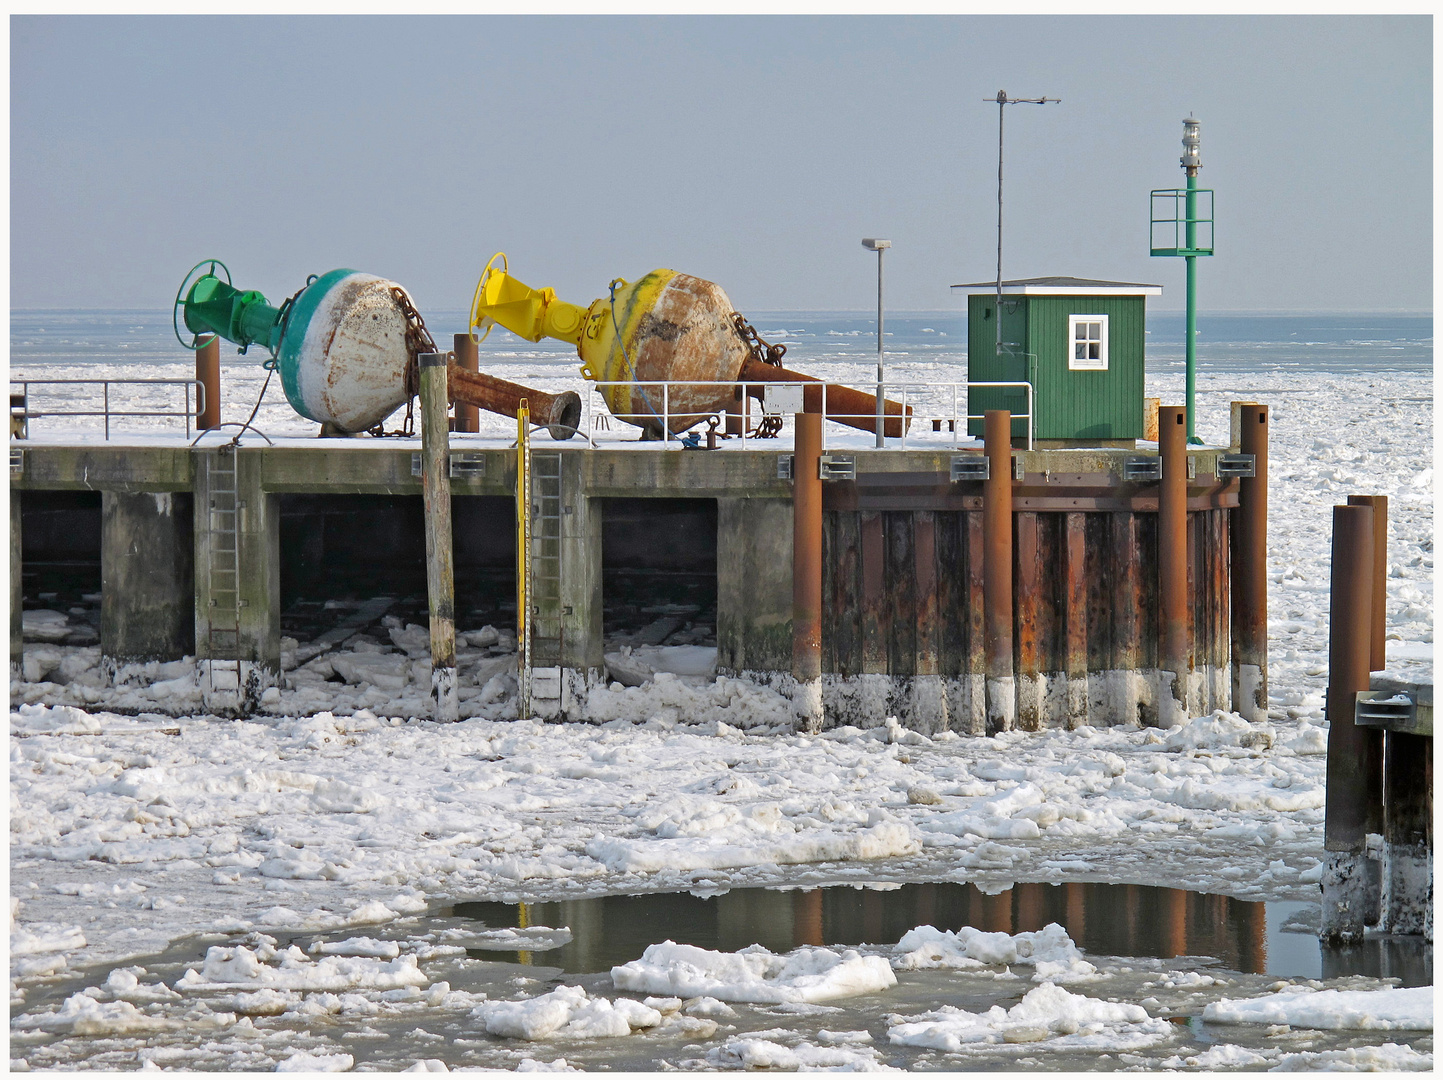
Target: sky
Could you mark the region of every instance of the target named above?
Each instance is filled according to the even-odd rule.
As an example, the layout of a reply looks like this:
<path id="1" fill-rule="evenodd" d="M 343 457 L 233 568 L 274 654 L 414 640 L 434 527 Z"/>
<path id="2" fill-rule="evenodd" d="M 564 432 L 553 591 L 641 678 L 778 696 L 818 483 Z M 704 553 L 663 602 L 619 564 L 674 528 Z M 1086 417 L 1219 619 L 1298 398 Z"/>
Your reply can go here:
<path id="1" fill-rule="evenodd" d="M 281 301 L 313 274 L 344 266 L 401 281 L 423 311 L 465 308 L 487 259 L 504 249 L 515 277 L 582 305 L 606 293 L 608 281 L 664 266 L 720 282 L 740 311 L 867 310 L 876 304 L 876 256 L 860 245 L 865 235 L 892 239 L 885 265 L 888 310 L 965 308 L 952 284 L 993 278 L 996 256 L 997 92 L 1062 102 L 1006 107 L 1004 277 L 1066 275 L 1163 284 L 1153 311 L 1182 310 L 1185 300 L 1183 260 L 1148 257 L 1149 190 L 1182 186 L 1180 121 L 1191 112 L 1201 121 L 1202 186 L 1216 189 L 1216 256 L 1200 262 L 1200 310 L 1431 311 L 1432 300 L 1432 21 L 1426 16 L 1334 17 L 1126 16 L 603 16 L 11 17 L 11 307 L 168 308 L 189 266 L 207 257 L 225 260 L 236 284 Z"/>

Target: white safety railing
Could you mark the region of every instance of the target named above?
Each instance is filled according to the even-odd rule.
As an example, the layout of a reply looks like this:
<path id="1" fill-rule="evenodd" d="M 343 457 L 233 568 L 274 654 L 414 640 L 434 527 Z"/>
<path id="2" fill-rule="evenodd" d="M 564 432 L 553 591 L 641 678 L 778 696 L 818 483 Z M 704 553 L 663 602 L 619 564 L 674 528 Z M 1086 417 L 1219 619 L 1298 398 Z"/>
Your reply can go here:
<path id="1" fill-rule="evenodd" d="M 875 433 L 876 411 L 871 404 L 864 412 L 848 413 L 828 406 L 828 390 L 850 388 L 822 382 L 770 381 L 622 380 L 593 382 L 597 395 L 586 394 L 584 425 L 589 447 L 596 447 L 595 431 L 615 415 L 629 423 L 656 422 L 662 428 L 661 444 L 697 445 L 705 433 L 698 430 L 696 440 L 681 433 L 713 418 L 722 435 L 728 418 L 741 421 L 739 435 L 729 436 L 745 442 L 770 439 L 747 429 L 753 418 L 780 417 L 803 410 L 798 396 L 809 389 L 821 391 L 821 411 L 831 423 L 823 425 L 823 449 L 827 446 L 828 432 L 844 418 L 870 422 L 869 431 Z M 1010 382 L 888 383 L 884 389 L 888 403 L 901 405 L 901 415 L 889 410 L 883 420 L 884 432 L 901 420 L 901 435 L 890 437 L 887 443 L 905 451 L 910 442 L 935 444 L 925 427 L 947 425 L 946 435 L 966 437 L 968 421 L 985 419 L 983 413 L 967 413 L 964 403 L 969 389 L 1021 389 L 1027 401 L 1026 412 L 1013 413 L 1013 419 L 1026 421 L 1027 450 L 1033 449 L 1035 426 L 1032 383 Z M 717 393 L 703 396 L 714 402 L 719 397 L 730 396 L 737 402 L 737 410 L 688 406 L 684 395 L 673 410 L 674 393 L 680 389 L 713 389 Z M 618 414 L 595 407 L 595 398 L 613 387 L 633 394 L 631 411 Z M 911 432 L 912 425 L 922 425 L 922 432 Z M 768 390 L 774 391 L 769 401 L 765 395 Z M 955 446 L 961 440 L 955 437 L 950 440 Z"/>
<path id="2" fill-rule="evenodd" d="M 63 417 L 104 417 L 105 440 L 110 438 L 111 418 L 175 418 L 184 420 L 186 437 L 190 437 L 192 422 L 205 410 L 204 382 L 194 378 L 27 379 L 10 378 L 12 424 L 18 420 L 28 435 L 28 423 L 33 419 Z M 177 412 L 172 409 L 150 410 L 112 406 L 111 386 L 123 387 L 140 386 L 185 386 L 183 411 Z M 56 387 L 100 386 L 101 401 L 96 409 L 93 402 L 80 402 L 93 407 L 73 409 L 47 407 L 42 409 L 32 407 L 33 387 Z M 195 388 L 195 409 L 191 409 L 191 386 Z M 74 400 L 74 395 L 62 398 L 61 404 L 67 404 Z"/>

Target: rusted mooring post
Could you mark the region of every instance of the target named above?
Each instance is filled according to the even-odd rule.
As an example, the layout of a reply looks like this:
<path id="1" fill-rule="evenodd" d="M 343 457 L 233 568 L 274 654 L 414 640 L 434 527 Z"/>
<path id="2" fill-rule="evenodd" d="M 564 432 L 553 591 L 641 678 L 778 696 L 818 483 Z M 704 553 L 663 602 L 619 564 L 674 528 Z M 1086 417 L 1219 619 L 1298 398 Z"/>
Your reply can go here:
<path id="1" fill-rule="evenodd" d="M 1373 510 L 1373 552 L 1371 586 L 1372 605 L 1369 632 L 1369 662 L 1371 671 L 1380 671 L 1386 669 L 1386 612 L 1388 501 L 1387 496 L 1369 495 L 1350 495 L 1347 499 L 1348 506 L 1370 506 Z"/>
<path id="2" fill-rule="evenodd" d="M 983 487 L 983 558 L 984 580 L 983 594 L 987 727 L 989 733 L 1012 730 L 1016 716 L 1016 699 L 1013 666 L 1013 555 L 1011 415 L 1009 410 L 987 410 L 984 419 L 984 443 L 990 471 Z"/>
<path id="3" fill-rule="evenodd" d="M 465 371 L 475 373 L 479 372 L 479 352 L 476 340 L 469 332 L 453 334 L 455 363 Z M 479 409 L 474 405 L 458 400 L 455 405 L 452 429 L 459 433 L 476 433 L 479 429 Z"/>
<path id="4" fill-rule="evenodd" d="M 1323 894 L 1320 936 L 1327 941 L 1361 940 L 1369 907 L 1366 840 L 1369 813 L 1368 794 L 1374 773 L 1380 773 L 1382 764 L 1370 732 L 1354 724 L 1356 694 L 1369 688 L 1373 570 L 1373 509 L 1368 506 L 1334 506 L 1333 521 L 1330 608 L 1329 671 L 1326 708 L 1329 725 L 1326 778 Z"/>
<path id="5" fill-rule="evenodd" d="M 211 334 L 195 354 L 196 378 L 203 386 L 201 407 L 197 414 L 196 425 L 201 431 L 220 427 L 220 387 L 219 338 Z"/>
<path id="6" fill-rule="evenodd" d="M 794 529 L 793 544 L 793 643 L 792 672 L 796 681 L 795 700 L 801 729 L 810 733 L 820 732 L 823 720 L 821 665 L 822 546 L 822 486 L 820 476 L 823 417 L 818 413 L 796 413 L 793 476 Z"/>
<path id="7" fill-rule="evenodd" d="M 419 358 L 424 505 L 431 656 L 432 665 L 431 694 L 436 721 L 455 721 L 459 717 L 456 678 L 452 517 L 449 466 L 447 356 L 436 353 L 422 353 Z"/>
<path id="8" fill-rule="evenodd" d="M 1366 495 L 1349 495 L 1346 502 L 1350 506 L 1370 506 L 1373 511 L 1373 556 L 1371 570 L 1369 642 L 1369 671 L 1380 671 L 1386 669 L 1386 602 L 1388 501 L 1386 496 Z M 1381 837 L 1384 832 L 1384 753 L 1385 735 L 1383 729 L 1364 727 L 1357 734 L 1368 742 L 1368 755 L 1379 763 L 1366 777 L 1365 804 L 1367 810 L 1365 834 Z M 1365 866 L 1367 875 L 1367 907 L 1364 921 L 1369 925 L 1377 924 L 1381 914 L 1383 875 L 1383 851 L 1370 846 Z"/>
<path id="9" fill-rule="evenodd" d="M 1239 505 L 1232 513 L 1232 709 L 1251 722 L 1265 722 L 1268 711 L 1267 669 L 1267 529 L 1268 405 L 1245 403 L 1237 406 L 1240 425 L 1239 452 L 1253 455 L 1255 462 L 1254 476 L 1239 480 Z"/>
<path id="10" fill-rule="evenodd" d="M 1161 673 L 1156 714 L 1160 726 L 1169 727 L 1185 722 L 1188 714 L 1189 688 L 1191 682 L 1187 593 L 1188 566 L 1187 555 L 1187 497 L 1186 408 L 1179 406 L 1164 406 L 1159 409 L 1159 449 L 1161 460 L 1158 519 L 1159 620 L 1158 665 Z"/>

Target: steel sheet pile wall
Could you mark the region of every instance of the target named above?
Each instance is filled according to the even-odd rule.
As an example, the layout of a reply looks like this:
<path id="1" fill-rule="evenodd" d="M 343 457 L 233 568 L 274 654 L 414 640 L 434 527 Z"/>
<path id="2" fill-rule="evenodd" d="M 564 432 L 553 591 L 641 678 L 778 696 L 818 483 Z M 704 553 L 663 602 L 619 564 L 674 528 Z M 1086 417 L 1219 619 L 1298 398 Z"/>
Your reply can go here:
<path id="1" fill-rule="evenodd" d="M 824 586 L 823 669 L 829 673 L 828 716 L 837 723 L 875 723 L 879 715 L 898 715 L 910 728 L 984 733 L 986 725 L 982 512 L 938 510 L 863 511 L 831 510 L 825 514 L 823 541 Z M 1023 729 L 1157 721 L 1158 651 L 1157 515 L 1153 512 L 1021 512 L 1015 514 L 1013 652 L 1017 700 L 1016 725 Z M 1230 708 L 1228 510 L 1211 508 L 1188 514 L 1188 606 L 1192 614 L 1192 663 L 1188 709 Z M 945 709 L 919 715 L 918 677 L 940 676 L 946 688 Z"/>

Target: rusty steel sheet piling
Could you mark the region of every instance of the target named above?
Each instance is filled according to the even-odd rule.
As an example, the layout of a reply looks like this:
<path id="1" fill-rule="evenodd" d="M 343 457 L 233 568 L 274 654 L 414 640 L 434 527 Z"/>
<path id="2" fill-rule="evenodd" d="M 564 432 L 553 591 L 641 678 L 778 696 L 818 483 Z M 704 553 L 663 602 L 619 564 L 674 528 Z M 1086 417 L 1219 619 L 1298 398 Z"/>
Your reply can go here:
<path id="1" fill-rule="evenodd" d="M 484 373 L 468 371 L 457 364 L 452 364 L 449 369 L 448 392 L 451 400 L 481 408 L 514 419 L 523 398 L 530 402 L 531 416 L 540 424 L 546 426 L 553 439 L 566 440 L 575 435 L 581 422 L 582 404 L 579 395 L 569 390 L 553 396 Z"/>
<path id="2" fill-rule="evenodd" d="M 1173 726 L 1186 720 L 1190 679 L 1188 589 L 1188 552 L 1186 410 L 1183 406 L 1164 406 L 1159 408 L 1159 446 L 1162 474 L 1159 486 L 1158 537 L 1159 610 L 1158 627 L 1158 667 L 1162 673 L 1157 715 L 1160 726 Z"/>
<path id="3" fill-rule="evenodd" d="M 1065 576 L 1064 595 L 1065 661 L 1067 704 L 1066 726 L 1070 729 L 1089 724 L 1088 629 L 1086 558 L 1086 519 L 1083 513 L 1067 513 L 1065 519 L 1064 572 Z"/>
<path id="4" fill-rule="evenodd" d="M 795 432 L 793 478 L 794 531 L 793 544 L 793 636 L 792 673 L 797 683 L 795 700 L 802 730 L 811 733 L 820 732 L 823 720 L 821 672 L 822 562 L 822 485 L 819 472 L 822 443 L 822 417 L 818 414 L 795 414 Z"/>
<path id="5" fill-rule="evenodd" d="M 1373 509 L 1369 506 L 1335 506 L 1333 516 L 1327 714 L 1329 728 L 1327 753 L 1322 917 L 1320 935 L 1325 941 L 1360 941 L 1369 904 L 1366 853 L 1369 811 L 1367 800 L 1374 773 L 1381 773 L 1382 761 L 1369 731 L 1354 724 L 1356 693 L 1369 689 L 1373 571 Z"/>
<path id="6" fill-rule="evenodd" d="M 884 520 L 879 511 L 863 511 L 860 515 L 860 528 L 862 587 L 861 593 L 862 669 L 863 674 L 885 674 L 888 670 L 888 657 L 886 628 L 885 564 L 886 560 Z"/>
<path id="7" fill-rule="evenodd" d="M 1231 550 L 1232 567 L 1231 596 L 1232 708 L 1250 722 L 1266 721 L 1268 705 L 1267 680 L 1267 529 L 1269 406 L 1246 403 L 1238 406 L 1240 452 L 1255 457 L 1255 476 L 1239 479 L 1238 507 L 1232 511 Z"/>
<path id="8" fill-rule="evenodd" d="M 1043 627 L 1039 530 L 1039 516 L 1036 512 L 1025 511 L 1014 514 L 1014 674 L 1017 700 L 1016 725 L 1021 731 L 1041 730 L 1044 692 L 1041 665 L 1041 639 Z"/>
<path id="9" fill-rule="evenodd" d="M 942 632 L 938 601 L 938 573 L 936 549 L 936 514 L 931 511 L 919 511 L 915 513 L 913 543 L 916 626 L 915 667 L 912 690 L 912 716 L 921 719 L 932 734 L 949 728 L 948 704 L 939 666 Z"/>
<path id="10" fill-rule="evenodd" d="M 195 353 L 196 379 L 203 385 L 203 399 L 197 414 L 196 423 L 198 431 L 218 428 L 221 424 L 220 411 L 220 383 L 219 338 L 213 335 L 207 338 L 205 342 Z"/>
<path id="11" fill-rule="evenodd" d="M 447 365 L 445 354 L 424 353 L 419 356 L 420 395 L 421 403 L 423 484 L 431 660 L 432 664 L 431 695 L 435 718 L 439 721 L 456 721 L 459 717 L 456 678 L 452 518 L 449 464 Z"/>
<path id="12" fill-rule="evenodd" d="M 477 341 L 468 332 L 453 334 L 455 366 L 468 373 L 477 373 L 479 369 L 479 351 Z M 475 433 L 479 431 L 479 412 L 476 406 L 468 402 L 459 400 L 455 402 L 454 418 L 451 430 L 460 433 Z M 509 415 L 514 417 L 514 409 Z"/>
<path id="13" fill-rule="evenodd" d="M 989 476 L 983 485 L 983 559 L 984 577 L 983 608 L 987 722 L 989 733 L 1012 730 L 1016 715 L 1015 685 L 1013 673 L 1013 547 L 1011 417 L 1010 410 L 987 410 L 984 419 L 984 445 L 989 464 Z"/>
<path id="14" fill-rule="evenodd" d="M 1096 576 L 1089 583 L 1089 594 L 1095 596 L 1096 611 L 1104 612 L 1111 608 L 1111 648 L 1105 697 L 1099 697 L 1108 709 L 1103 722 L 1110 724 L 1141 723 L 1139 673 L 1144 669 L 1143 622 L 1148 606 L 1142 564 L 1139 517 L 1131 513 L 1113 513 L 1110 524 L 1111 549 L 1106 562 L 1112 573 Z"/>
<path id="15" fill-rule="evenodd" d="M 744 362 L 737 378 L 741 382 L 769 382 L 804 383 L 804 408 L 807 413 L 821 413 L 823 406 L 822 386 L 826 385 L 825 402 L 827 419 L 856 429 L 875 433 L 877 408 L 875 396 L 750 358 Z M 884 434 L 888 437 L 901 438 L 905 428 L 909 428 L 913 410 L 909 406 L 905 411 L 899 402 L 885 400 Z"/>

